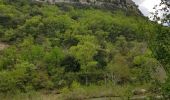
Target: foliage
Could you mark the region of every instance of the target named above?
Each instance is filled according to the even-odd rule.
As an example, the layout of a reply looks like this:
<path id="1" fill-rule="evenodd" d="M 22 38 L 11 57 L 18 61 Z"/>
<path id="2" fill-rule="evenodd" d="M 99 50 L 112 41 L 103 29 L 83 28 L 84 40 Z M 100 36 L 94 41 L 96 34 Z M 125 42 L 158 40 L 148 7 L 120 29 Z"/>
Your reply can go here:
<path id="1" fill-rule="evenodd" d="M 75 95 L 79 94 L 88 93 L 88 92 L 80 86 L 93 84 L 96 85 L 104 85 L 108 82 L 115 85 L 125 93 L 125 92 L 121 86 L 127 84 L 133 86 L 134 84 L 141 83 L 141 84 L 150 83 L 155 80 L 152 76 L 152 73 L 156 73 L 155 69 L 157 66 L 158 59 L 162 64 L 166 63 L 167 67 L 169 63 L 169 29 L 161 26 L 159 28 L 153 23 L 140 16 L 128 15 L 122 11 L 113 11 L 115 12 L 86 7 L 88 8 L 79 9 L 75 6 L 60 7 L 62 6 L 43 4 L 36 4 L 32 3 L 27 0 L 13 0 L 15 1 L 7 0 L 0 0 L 0 41 L 5 42 L 10 45 L 9 47 L 0 51 L 0 92 L 13 92 L 17 91 L 22 92 L 27 92 L 33 90 L 51 90 L 60 89 L 64 92 L 74 91 L 70 98 Z M 121 91 L 115 90 L 121 95 Z M 155 46 L 149 45 L 151 42 Z M 97 95 L 99 90 L 95 91 Z M 111 89 L 108 94 L 112 93 Z"/>
<path id="2" fill-rule="evenodd" d="M 164 24 L 169 26 L 170 24 L 170 11 L 169 13 L 170 9 L 170 1 L 168 0 L 161 0 L 160 4 L 155 6 L 155 8 L 154 6 L 155 12 L 151 13 L 153 14 L 153 18 L 156 22 L 157 21 L 161 22 L 161 24 Z"/>
<path id="3" fill-rule="evenodd" d="M 167 99 L 170 97 L 170 82 L 169 77 L 163 85 L 162 86 L 163 91 L 162 89 L 164 97 Z"/>

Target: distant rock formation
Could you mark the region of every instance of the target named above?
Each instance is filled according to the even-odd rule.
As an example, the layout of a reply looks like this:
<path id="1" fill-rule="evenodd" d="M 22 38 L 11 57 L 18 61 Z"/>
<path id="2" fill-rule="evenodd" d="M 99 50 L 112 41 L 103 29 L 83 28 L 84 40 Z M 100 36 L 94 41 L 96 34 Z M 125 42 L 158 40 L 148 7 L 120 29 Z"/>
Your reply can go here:
<path id="1" fill-rule="evenodd" d="M 63 3 L 76 4 L 80 4 L 92 6 L 102 7 L 109 8 L 113 8 L 113 9 L 117 8 L 121 9 L 134 11 L 140 14 L 142 13 L 138 10 L 138 9 L 137 5 L 131 0 L 32 0 L 36 2 L 40 2 L 42 3 L 47 2 L 51 4 Z"/>

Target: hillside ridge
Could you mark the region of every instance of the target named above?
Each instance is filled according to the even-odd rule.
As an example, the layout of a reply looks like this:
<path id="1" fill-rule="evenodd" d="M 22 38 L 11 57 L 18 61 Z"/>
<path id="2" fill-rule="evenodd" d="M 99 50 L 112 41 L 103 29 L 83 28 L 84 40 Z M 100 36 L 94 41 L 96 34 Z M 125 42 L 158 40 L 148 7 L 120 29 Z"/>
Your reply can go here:
<path id="1" fill-rule="evenodd" d="M 101 7 L 112 9 L 120 9 L 134 11 L 138 14 L 142 14 L 141 13 L 139 10 L 137 5 L 131 0 L 33 0 L 34 2 L 45 3 L 54 4 L 63 3 L 74 4 L 78 4 L 92 6 Z"/>

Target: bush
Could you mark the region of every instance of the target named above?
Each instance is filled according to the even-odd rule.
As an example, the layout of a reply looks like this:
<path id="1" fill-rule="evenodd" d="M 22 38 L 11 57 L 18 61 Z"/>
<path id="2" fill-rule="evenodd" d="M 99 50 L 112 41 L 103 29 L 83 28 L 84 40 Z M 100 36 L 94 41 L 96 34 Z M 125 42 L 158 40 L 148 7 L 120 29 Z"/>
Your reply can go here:
<path id="1" fill-rule="evenodd" d="M 11 92 L 15 93 L 16 91 L 25 92 L 29 90 L 30 89 L 32 89 L 32 87 L 30 83 L 31 83 L 31 78 L 32 78 L 30 74 L 31 73 L 32 73 L 34 69 L 34 65 L 30 64 L 26 62 L 24 62 L 22 63 L 14 66 L 17 68 L 11 71 L 1 71 L 0 74 L 0 92 Z"/>

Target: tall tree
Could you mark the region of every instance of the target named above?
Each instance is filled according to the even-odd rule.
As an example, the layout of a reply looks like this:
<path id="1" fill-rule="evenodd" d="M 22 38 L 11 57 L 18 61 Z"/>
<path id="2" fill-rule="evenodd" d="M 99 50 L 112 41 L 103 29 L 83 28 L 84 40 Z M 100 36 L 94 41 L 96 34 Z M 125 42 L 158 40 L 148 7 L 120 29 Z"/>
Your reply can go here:
<path id="1" fill-rule="evenodd" d="M 154 16 L 154 20 L 159 21 L 163 24 L 168 24 L 166 25 L 170 26 L 170 0 L 161 0 L 161 3 L 158 5 L 157 5 L 154 7 L 155 11 L 153 14 Z"/>

